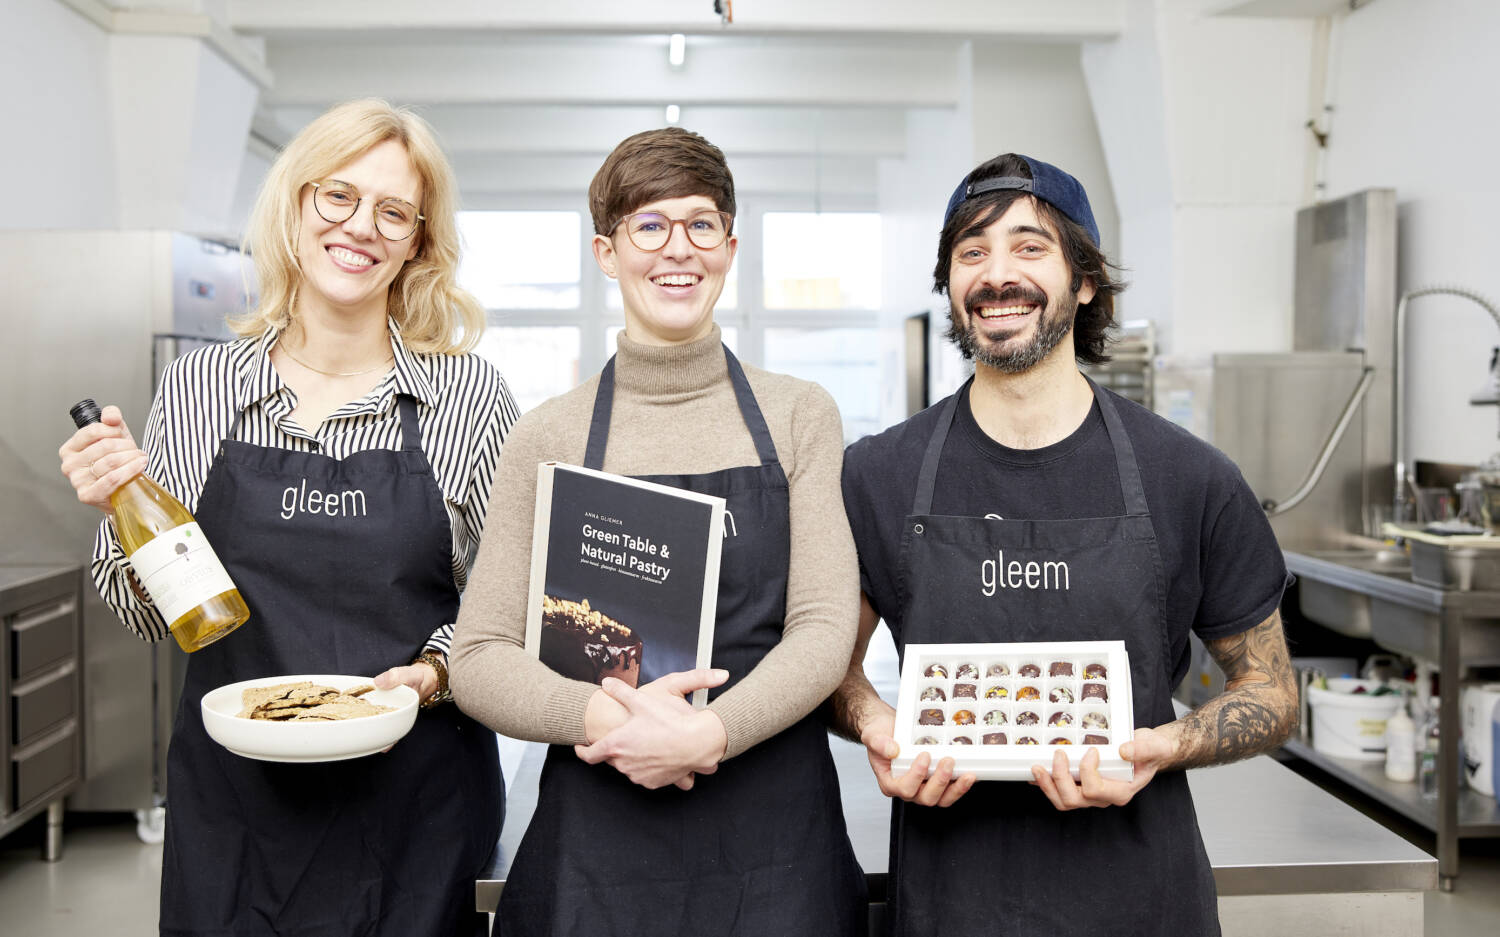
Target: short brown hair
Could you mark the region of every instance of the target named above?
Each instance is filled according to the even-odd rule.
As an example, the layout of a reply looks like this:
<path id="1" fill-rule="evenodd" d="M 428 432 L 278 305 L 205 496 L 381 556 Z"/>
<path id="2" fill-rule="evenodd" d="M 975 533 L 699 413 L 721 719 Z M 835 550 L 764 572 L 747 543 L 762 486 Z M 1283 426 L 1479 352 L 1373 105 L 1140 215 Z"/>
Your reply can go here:
<path id="1" fill-rule="evenodd" d="M 594 176 L 589 189 L 589 206 L 596 235 L 608 235 L 619 220 L 642 206 L 659 199 L 698 195 L 712 199 L 717 209 L 734 217 L 736 210 L 733 179 L 722 151 L 698 134 L 678 127 L 668 127 L 635 134 L 618 144 Z"/>
<path id="2" fill-rule="evenodd" d="M 1114 326 L 1114 296 L 1125 288 L 1126 283 L 1111 276 L 1111 268 L 1119 270 L 1093 242 L 1086 230 L 1045 200 L 1016 189 L 1004 189 L 969 198 L 955 210 L 941 231 L 934 277 L 934 293 L 948 295 L 952 253 L 956 244 L 965 238 L 983 230 L 1001 218 L 1013 203 L 1023 198 L 1032 199 L 1040 218 L 1058 232 L 1063 253 L 1071 275 L 1071 288 L 1075 294 L 1087 279 L 1094 286 L 1095 295 L 1089 303 L 1079 305 L 1074 323 L 1076 357 L 1086 363 L 1099 364 L 1110 360 L 1108 331 Z M 1031 171 L 1023 159 L 1009 154 L 991 160 L 972 171 L 966 179 L 971 184 L 996 176 L 1031 178 Z"/>

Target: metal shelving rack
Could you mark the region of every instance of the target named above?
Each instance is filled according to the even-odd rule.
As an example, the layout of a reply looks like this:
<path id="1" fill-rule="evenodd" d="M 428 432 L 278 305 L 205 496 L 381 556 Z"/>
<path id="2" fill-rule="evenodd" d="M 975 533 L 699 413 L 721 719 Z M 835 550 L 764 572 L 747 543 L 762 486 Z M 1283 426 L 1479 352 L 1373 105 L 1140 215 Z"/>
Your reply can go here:
<path id="1" fill-rule="evenodd" d="M 1099 384 L 1152 410 L 1154 399 L 1154 361 L 1156 353 L 1155 328 L 1153 322 L 1146 320 L 1134 320 L 1121 323 L 1108 349 L 1111 360 L 1102 364 L 1082 366 L 1082 370 Z"/>

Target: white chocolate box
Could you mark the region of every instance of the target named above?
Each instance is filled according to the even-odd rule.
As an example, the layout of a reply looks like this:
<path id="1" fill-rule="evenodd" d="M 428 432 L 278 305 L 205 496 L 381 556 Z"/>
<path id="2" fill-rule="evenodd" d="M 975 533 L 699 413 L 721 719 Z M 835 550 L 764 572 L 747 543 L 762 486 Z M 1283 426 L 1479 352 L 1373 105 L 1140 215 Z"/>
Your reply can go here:
<path id="1" fill-rule="evenodd" d="M 1067 751 L 1075 779 L 1079 762 L 1090 746 L 1098 749 L 1102 776 L 1129 781 L 1134 767 L 1119 756 L 1119 745 L 1131 739 L 1134 731 L 1129 660 L 1123 641 L 1073 642 L 914 644 L 905 647 L 894 732 L 900 751 L 892 763 L 895 774 L 906 772 L 920 753 L 929 751 L 933 767 L 943 757 L 955 758 L 955 774 L 972 773 L 982 780 L 1032 780 L 1031 765 L 1041 764 L 1050 770 L 1056 750 Z"/>

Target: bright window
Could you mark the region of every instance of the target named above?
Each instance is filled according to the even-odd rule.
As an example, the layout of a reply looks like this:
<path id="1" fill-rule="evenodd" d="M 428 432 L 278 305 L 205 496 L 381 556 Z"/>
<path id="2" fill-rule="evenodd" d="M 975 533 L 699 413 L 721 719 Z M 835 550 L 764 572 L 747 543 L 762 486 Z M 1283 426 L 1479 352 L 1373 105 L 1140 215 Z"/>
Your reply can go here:
<path id="1" fill-rule="evenodd" d="M 821 384 L 836 400 L 843 420 L 845 441 L 850 442 L 881 429 L 878 404 L 879 372 L 878 354 L 879 336 L 875 328 L 836 327 L 828 328 L 785 328 L 767 327 L 764 333 L 764 365 L 767 370 L 788 374 Z"/>
<path id="2" fill-rule="evenodd" d="M 769 212 L 763 215 L 763 265 L 765 309 L 833 310 L 880 308 L 882 271 L 880 214 L 876 213 L 846 212 L 833 213 Z"/>
<path id="3" fill-rule="evenodd" d="M 575 211 L 471 211 L 457 213 L 458 225 L 464 244 L 458 279 L 488 309 L 572 309 L 580 305 L 580 270 L 581 216 Z"/>
<path id="4" fill-rule="evenodd" d="M 488 328 L 474 352 L 496 364 L 506 380 L 522 413 L 552 397 L 568 391 L 580 383 L 581 329 L 573 326 L 493 326 Z"/>

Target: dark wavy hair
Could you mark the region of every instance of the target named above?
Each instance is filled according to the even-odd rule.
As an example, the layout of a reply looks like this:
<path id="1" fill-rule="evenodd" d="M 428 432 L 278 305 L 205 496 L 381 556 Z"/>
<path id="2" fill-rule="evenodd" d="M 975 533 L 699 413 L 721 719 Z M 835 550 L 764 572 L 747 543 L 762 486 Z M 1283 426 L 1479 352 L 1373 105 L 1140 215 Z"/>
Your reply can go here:
<path id="1" fill-rule="evenodd" d="M 1087 279 L 1094 286 L 1095 294 L 1090 303 L 1078 305 L 1074 325 L 1075 356 L 1082 362 L 1098 365 L 1111 359 L 1106 349 L 1110 340 L 1107 333 L 1114 325 L 1114 296 L 1125 288 L 1126 282 L 1113 278 L 1111 271 L 1120 271 L 1120 267 L 1110 262 L 1084 229 L 1046 201 L 1019 190 L 1000 190 L 982 194 L 962 202 L 942 229 L 938 247 L 933 292 L 947 297 L 953 249 L 958 242 L 983 230 L 1001 218 L 1018 199 L 1032 197 L 1041 220 L 1057 232 L 1071 276 L 1071 289 L 1076 293 Z M 1011 153 L 986 162 L 971 172 L 965 181 L 972 184 L 988 178 L 1007 176 L 1031 177 L 1031 171 L 1025 161 Z"/>

